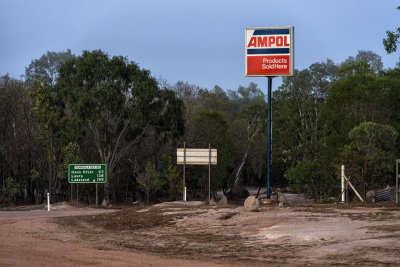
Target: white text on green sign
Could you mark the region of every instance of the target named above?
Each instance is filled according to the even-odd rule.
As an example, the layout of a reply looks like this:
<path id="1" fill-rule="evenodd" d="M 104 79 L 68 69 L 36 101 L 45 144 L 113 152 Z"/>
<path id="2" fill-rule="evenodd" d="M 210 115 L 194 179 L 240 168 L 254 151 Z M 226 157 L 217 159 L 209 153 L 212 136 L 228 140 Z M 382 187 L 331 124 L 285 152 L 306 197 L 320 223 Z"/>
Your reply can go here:
<path id="1" fill-rule="evenodd" d="M 69 183 L 105 183 L 107 180 L 107 169 L 105 164 L 71 164 L 69 165 L 68 174 L 68 179 Z"/>

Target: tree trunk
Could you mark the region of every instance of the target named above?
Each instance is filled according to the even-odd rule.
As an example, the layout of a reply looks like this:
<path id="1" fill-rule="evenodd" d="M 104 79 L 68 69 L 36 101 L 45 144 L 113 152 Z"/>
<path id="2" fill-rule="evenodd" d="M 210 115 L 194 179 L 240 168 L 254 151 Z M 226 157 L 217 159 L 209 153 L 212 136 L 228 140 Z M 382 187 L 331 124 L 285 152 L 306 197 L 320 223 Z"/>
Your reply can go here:
<path id="1" fill-rule="evenodd" d="M 238 183 L 242 169 L 244 165 L 246 162 L 248 155 L 249 147 L 248 147 L 240 165 L 239 166 L 239 167 L 235 176 L 235 180 L 231 188 L 232 188 Z"/>

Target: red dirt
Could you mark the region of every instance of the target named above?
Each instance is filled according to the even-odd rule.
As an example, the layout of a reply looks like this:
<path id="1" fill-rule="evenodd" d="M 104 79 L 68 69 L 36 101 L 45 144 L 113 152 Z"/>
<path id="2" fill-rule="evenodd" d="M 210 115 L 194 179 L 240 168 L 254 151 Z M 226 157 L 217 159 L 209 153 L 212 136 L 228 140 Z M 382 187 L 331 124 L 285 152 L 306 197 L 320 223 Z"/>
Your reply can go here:
<path id="1" fill-rule="evenodd" d="M 111 266 L 223 266 L 211 262 L 164 258 L 160 256 L 150 255 L 142 253 L 127 251 L 101 250 L 93 248 L 89 243 L 82 240 L 76 240 L 73 234 L 65 233 L 60 233 L 57 225 L 49 221 L 49 217 L 60 216 L 73 216 L 85 214 L 91 214 L 107 212 L 107 210 L 82 209 L 74 211 L 0 211 L 0 266 L 86 266 L 90 265 Z M 55 237 L 50 234 L 55 232 L 58 232 Z"/>
<path id="2" fill-rule="evenodd" d="M 245 212 L 242 206 L 209 206 L 199 202 L 172 202 L 146 207 L 131 207 L 116 211 L 103 209 L 75 208 L 64 204 L 56 207 L 56 211 L 30 211 L 0 211 L 0 265 L 59 266 L 84 266 L 91 265 L 114 266 L 219 266 L 251 265 L 260 266 L 348 265 L 392 265 L 397 266 L 400 261 L 400 244 L 397 240 L 400 236 L 400 206 L 395 204 L 364 204 L 346 205 L 342 204 L 290 206 L 285 205 L 281 208 L 276 205 L 262 206 L 258 212 Z"/>

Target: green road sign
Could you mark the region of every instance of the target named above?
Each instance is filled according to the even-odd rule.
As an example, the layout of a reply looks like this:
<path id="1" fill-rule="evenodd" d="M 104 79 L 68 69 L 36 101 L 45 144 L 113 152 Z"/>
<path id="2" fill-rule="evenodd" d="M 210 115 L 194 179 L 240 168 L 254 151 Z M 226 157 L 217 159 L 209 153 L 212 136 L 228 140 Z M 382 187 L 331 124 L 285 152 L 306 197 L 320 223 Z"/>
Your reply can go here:
<path id="1" fill-rule="evenodd" d="M 68 179 L 69 183 L 105 183 L 107 179 L 107 169 L 106 164 L 70 164 L 68 170 Z"/>

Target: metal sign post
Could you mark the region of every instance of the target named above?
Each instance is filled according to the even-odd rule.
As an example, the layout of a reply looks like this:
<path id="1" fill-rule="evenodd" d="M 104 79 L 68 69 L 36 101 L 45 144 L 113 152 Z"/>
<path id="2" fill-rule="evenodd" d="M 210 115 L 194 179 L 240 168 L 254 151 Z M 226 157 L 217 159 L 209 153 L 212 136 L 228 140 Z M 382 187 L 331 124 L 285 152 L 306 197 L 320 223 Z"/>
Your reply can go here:
<path id="1" fill-rule="evenodd" d="M 184 141 L 184 156 L 183 171 L 183 201 L 186 201 L 186 191 L 185 180 L 185 176 L 186 160 L 186 144 Z"/>
<path id="2" fill-rule="evenodd" d="M 271 105 L 272 83 L 273 77 L 280 76 L 293 76 L 294 68 L 294 27 L 291 26 L 287 27 L 272 27 L 250 28 L 245 28 L 245 77 L 268 77 L 268 100 L 267 129 L 267 199 L 270 199 L 270 191 L 271 161 Z"/>
<path id="3" fill-rule="evenodd" d="M 267 199 L 270 199 L 270 183 L 271 163 L 271 103 L 272 85 L 272 81 L 273 77 L 268 77 L 268 94 L 267 121 Z"/>
<path id="4" fill-rule="evenodd" d="M 68 181 L 71 185 L 71 200 L 72 198 L 72 183 L 77 183 L 77 207 L 78 205 L 79 198 L 78 183 L 96 183 L 96 206 L 98 206 L 98 183 L 106 183 L 107 179 L 107 168 L 106 164 L 70 164 L 68 170 Z"/>
<path id="5" fill-rule="evenodd" d="M 211 171 L 210 172 L 211 168 L 211 147 L 209 143 L 209 157 L 208 168 L 209 166 L 208 170 L 209 168 L 208 184 L 208 188 L 209 204 L 210 202 L 210 179 L 211 173 L 210 175 Z"/>

